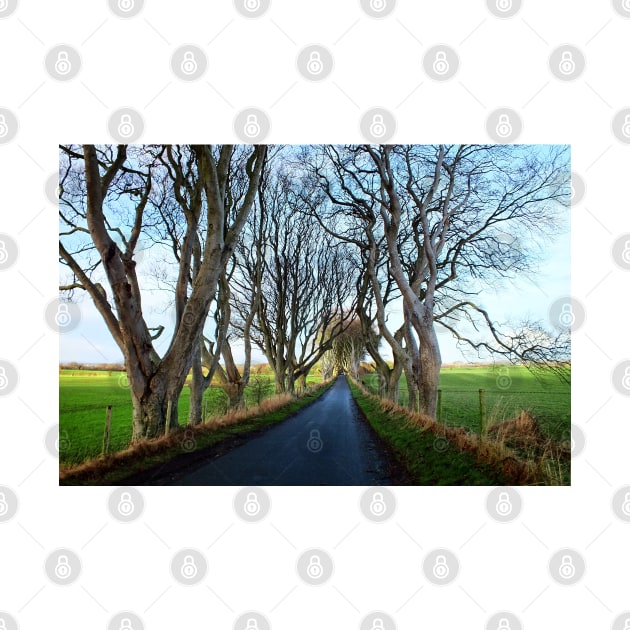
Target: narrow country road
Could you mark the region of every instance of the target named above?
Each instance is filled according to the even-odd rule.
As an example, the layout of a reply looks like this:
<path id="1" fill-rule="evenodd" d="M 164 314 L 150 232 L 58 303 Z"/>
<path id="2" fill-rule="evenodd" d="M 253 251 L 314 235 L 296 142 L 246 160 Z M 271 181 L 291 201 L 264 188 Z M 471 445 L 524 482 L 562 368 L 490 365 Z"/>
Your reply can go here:
<path id="1" fill-rule="evenodd" d="M 195 469 L 162 482 L 166 485 L 391 485 L 390 473 L 391 462 L 371 429 L 361 415 L 352 396 L 345 376 L 340 376 L 329 390 L 313 403 L 299 412 L 295 416 L 268 429 L 261 435 L 206 463 L 196 464 Z"/>

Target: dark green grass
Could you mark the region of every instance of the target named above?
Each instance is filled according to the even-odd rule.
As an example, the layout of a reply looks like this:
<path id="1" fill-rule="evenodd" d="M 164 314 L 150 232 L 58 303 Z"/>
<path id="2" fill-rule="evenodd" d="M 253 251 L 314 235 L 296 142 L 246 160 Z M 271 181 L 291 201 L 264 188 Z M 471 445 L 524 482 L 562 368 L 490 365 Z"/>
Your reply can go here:
<path id="1" fill-rule="evenodd" d="M 350 382 L 352 393 L 357 403 L 365 415 L 368 421 L 384 442 L 389 445 L 398 460 L 406 469 L 413 485 L 503 485 L 508 482 L 497 472 L 486 465 L 478 464 L 472 453 L 460 452 L 438 435 L 412 424 L 401 414 L 383 411 L 380 407 L 378 401 L 364 395 L 354 384 Z"/>
<path id="2" fill-rule="evenodd" d="M 570 386 L 561 382 L 550 373 L 538 378 L 524 367 L 483 367 L 442 368 L 439 387 L 442 391 L 442 421 L 451 426 L 461 426 L 476 431 L 479 424 L 479 389 L 485 389 L 488 424 L 496 423 L 513 418 L 522 410 L 530 412 L 538 421 L 542 430 L 549 438 L 559 441 L 565 440 L 570 429 L 571 408 L 570 401 Z M 376 393 L 378 388 L 376 374 L 369 374 L 362 378 L 365 385 L 371 392 Z M 408 397 L 404 375 L 400 385 L 400 403 L 406 404 Z"/>
<path id="3" fill-rule="evenodd" d="M 115 452 L 128 447 L 132 433 L 132 405 L 125 373 L 119 372 L 90 372 L 63 370 L 59 376 L 59 436 L 60 464 L 77 464 L 101 454 L 102 448 L 107 406 L 112 405 L 112 420 L 110 436 L 110 452 Z M 220 415 L 227 410 L 227 396 L 219 387 L 210 387 L 205 394 L 207 417 Z M 250 384 L 245 393 L 247 405 L 252 406 L 258 402 L 259 394 L 262 401 L 274 392 L 273 379 L 267 375 L 259 387 Z M 190 392 L 187 386 L 183 388 L 178 405 L 179 425 L 186 425 L 190 401 Z M 317 377 L 309 378 L 309 382 L 317 382 Z"/>

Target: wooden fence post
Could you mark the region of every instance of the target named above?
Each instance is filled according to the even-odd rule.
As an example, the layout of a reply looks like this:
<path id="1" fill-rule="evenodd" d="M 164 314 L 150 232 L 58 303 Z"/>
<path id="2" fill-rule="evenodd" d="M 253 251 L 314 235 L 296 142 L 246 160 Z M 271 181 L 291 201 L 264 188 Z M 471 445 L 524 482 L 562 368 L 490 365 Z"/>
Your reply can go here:
<path id="1" fill-rule="evenodd" d="M 104 433 L 102 454 L 105 456 L 109 454 L 110 440 L 111 419 L 112 415 L 112 405 L 107 406 L 106 417 L 105 429 Z"/>
<path id="2" fill-rule="evenodd" d="M 165 425 L 165 436 L 168 436 L 170 427 L 171 410 L 172 406 L 172 401 L 168 399 L 167 403 L 167 407 Z"/>
<path id="3" fill-rule="evenodd" d="M 438 424 L 442 422 L 442 390 L 438 388 L 437 407 L 437 418 Z"/>
<path id="4" fill-rule="evenodd" d="M 485 436 L 486 432 L 486 408 L 485 389 L 479 389 L 479 395 L 480 415 L 479 432 L 480 436 Z"/>

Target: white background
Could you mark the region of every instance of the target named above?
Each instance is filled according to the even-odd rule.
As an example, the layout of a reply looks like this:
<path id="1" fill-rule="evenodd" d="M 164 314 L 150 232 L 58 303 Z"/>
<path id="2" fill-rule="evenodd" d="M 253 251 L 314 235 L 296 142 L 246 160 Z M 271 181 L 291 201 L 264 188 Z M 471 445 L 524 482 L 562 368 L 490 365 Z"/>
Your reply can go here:
<path id="1" fill-rule="evenodd" d="M 0 525 L 0 608 L 14 616 L 23 630 L 54 626 L 66 629 L 103 628 L 119 610 L 134 610 L 150 629 L 230 628 L 241 612 L 258 609 L 270 619 L 274 630 L 356 628 L 368 611 L 387 610 L 401 628 L 482 628 L 496 610 L 514 611 L 528 628 L 604 628 L 630 606 L 627 575 L 630 563 L 629 526 L 616 518 L 609 505 L 614 491 L 630 482 L 628 402 L 611 384 L 612 368 L 630 355 L 627 331 L 628 274 L 613 263 L 610 246 L 628 229 L 630 147 L 618 141 L 610 127 L 615 112 L 630 105 L 630 21 L 616 13 L 611 2 L 527 1 L 513 19 L 497 19 L 481 0 L 438 2 L 399 0 L 394 12 L 379 21 L 365 15 L 358 1 L 274 1 L 265 16 L 247 20 L 226 0 L 209 3 L 147 1 L 141 14 L 123 21 L 101 0 L 20 1 L 17 11 L 0 21 L 0 104 L 19 118 L 19 131 L 11 142 L 0 145 L 0 230 L 19 243 L 18 263 L 2 273 L 1 357 L 17 366 L 21 382 L 11 395 L 0 398 L 0 484 L 15 490 L 21 503 L 16 517 Z M 44 306 L 57 296 L 57 212 L 44 193 L 44 182 L 57 168 L 58 142 L 110 142 L 106 119 L 122 105 L 140 110 L 146 126 L 141 142 L 220 142 L 237 140 L 231 124 L 238 111 L 252 105 L 264 109 L 273 121 L 268 142 L 360 142 L 360 114 L 375 105 L 389 109 L 397 119 L 396 142 L 488 142 L 485 121 L 493 109 L 507 105 L 523 118 L 523 143 L 572 143 L 572 169 L 586 180 L 586 195 L 572 211 L 572 295 L 586 308 L 586 323 L 573 336 L 573 422 L 586 433 L 586 449 L 573 461 L 572 488 L 521 488 L 524 512 L 510 524 L 494 523 L 484 508 L 489 488 L 394 488 L 399 508 L 385 524 L 368 523 L 359 511 L 360 488 L 270 488 L 271 512 L 260 524 L 245 524 L 234 513 L 232 488 L 141 488 L 146 506 L 140 519 L 124 525 L 110 517 L 106 503 L 112 488 L 58 488 L 57 462 L 44 447 L 45 432 L 57 422 L 58 337 L 44 322 Z M 294 568 L 298 553 L 311 546 L 330 550 L 336 565 L 332 580 L 322 587 L 309 587 L 299 581 Z M 203 550 L 210 564 L 207 578 L 199 586 L 181 587 L 170 576 L 169 559 L 184 546 Z M 423 556 L 434 547 L 451 548 L 463 567 L 455 583 L 441 588 L 429 584 L 420 571 Z M 310 43 L 326 44 L 335 57 L 334 73 L 321 83 L 306 82 L 295 69 L 298 50 Z M 47 554 L 61 546 L 79 552 L 84 568 L 77 583 L 61 588 L 48 580 L 43 569 Z M 422 52 L 438 42 L 455 47 L 462 63 L 456 77 L 446 82 L 434 82 L 422 71 Z M 550 578 L 546 563 L 561 546 L 577 549 L 586 559 L 586 576 L 575 586 L 560 586 Z M 44 54 L 57 43 L 72 44 L 82 55 L 82 71 L 72 82 L 57 83 L 45 72 Z M 205 49 L 209 68 L 202 79 L 186 84 L 172 74 L 169 63 L 173 50 L 186 42 Z M 553 49 L 564 42 L 578 46 L 586 57 L 586 71 L 574 82 L 557 81 L 546 64 Z"/>

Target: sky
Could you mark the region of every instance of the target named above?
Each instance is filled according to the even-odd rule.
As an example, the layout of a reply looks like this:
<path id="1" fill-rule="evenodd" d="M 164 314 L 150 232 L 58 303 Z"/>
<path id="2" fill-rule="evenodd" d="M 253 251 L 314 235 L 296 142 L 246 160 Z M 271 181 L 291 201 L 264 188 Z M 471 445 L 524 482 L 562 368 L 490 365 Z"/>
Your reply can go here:
<path id="1" fill-rule="evenodd" d="M 567 217 L 565 227 L 560 234 L 548 234 L 539 262 L 539 268 L 536 274 L 486 286 L 475 300 L 477 304 L 488 311 L 495 322 L 506 326 L 526 319 L 548 323 L 549 309 L 555 301 L 570 295 L 570 251 L 569 208 L 561 210 Z M 79 325 L 60 335 L 59 363 L 77 362 L 86 364 L 103 363 L 123 363 L 122 355 L 87 293 L 76 291 L 75 297 L 80 313 Z M 166 329 L 155 345 L 158 354 L 163 354 L 168 347 L 173 324 L 173 315 L 168 303 L 173 299 L 163 290 L 143 290 L 143 310 L 149 326 L 164 325 Z M 489 356 L 478 356 L 472 349 L 460 350 L 450 332 L 437 325 L 443 363 L 488 361 Z M 142 287 L 155 285 L 155 279 L 151 274 L 156 254 L 148 249 L 139 259 L 137 267 Z M 389 309 L 391 326 L 394 331 L 398 322 L 402 322 L 401 305 L 399 301 L 391 304 Z M 252 356 L 253 364 L 267 361 L 262 352 L 254 346 Z M 233 350 L 237 363 L 243 360 L 243 346 L 234 341 Z M 388 345 L 383 341 L 381 348 L 382 355 L 391 359 L 391 352 Z M 60 266 L 60 273 L 62 277 L 68 273 L 66 269 Z"/>

